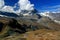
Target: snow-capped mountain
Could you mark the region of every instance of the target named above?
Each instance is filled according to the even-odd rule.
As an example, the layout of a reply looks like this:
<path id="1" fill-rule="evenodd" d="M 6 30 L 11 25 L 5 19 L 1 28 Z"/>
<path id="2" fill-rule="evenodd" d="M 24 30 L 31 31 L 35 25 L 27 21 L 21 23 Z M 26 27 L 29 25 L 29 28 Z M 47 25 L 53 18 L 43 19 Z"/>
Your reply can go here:
<path id="1" fill-rule="evenodd" d="M 20 17 L 18 15 L 14 13 L 6 12 L 0 11 L 0 16 L 3 17 Z"/>
<path id="2" fill-rule="evenodd" d="M 49 17 L 49 13 L 51 12 L 41 12 L 40 14 L 41 16 L 45 16 Z"/>
<path id="3" fill-rule="evenodd" d="M 37 10 L 35 9 L 33 10 L 20 10 L 22 11 L 18 14 L 19 13 L 14 13 L 8 12 L 0 11 L 0 16 L 3 17 L 25 17 L 32 18 L 36 18 L 37 19 L 42 17 L 39 15 Z"/>
<path id="4" fill-rule="evenodd" d="M 21 10 L 20 15 L 19 13 L 20 17 L 22 14 L 24 17 L 28 17 L 37 18 L 41 18 L 40 14 L 37 13 L 39 12 L 35 9 L 33 10 Z"/>
<path id="5" fill-rule="evenodd" d="M 21 10 L 20 14 L 23 14 L 24 16 L 26 15 L 30 16 L 29 15 L 37 14 L 38 11 L 35 9 L 33 10 Z"/>
<path id="6" fill-rule="evenodd" d="M 54 21 L 58 23 L 60 23 L 60 13 L 52 12 L 43 12 L 45 13 L 40 13 L 41 16 L 48 17 Z"/>

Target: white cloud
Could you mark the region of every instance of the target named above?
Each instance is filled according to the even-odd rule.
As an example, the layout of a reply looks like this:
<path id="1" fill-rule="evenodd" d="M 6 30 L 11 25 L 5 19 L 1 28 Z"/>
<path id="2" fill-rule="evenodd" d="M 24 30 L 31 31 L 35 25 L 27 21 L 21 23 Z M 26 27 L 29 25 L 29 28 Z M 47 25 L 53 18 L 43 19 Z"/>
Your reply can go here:
<path id="1" fill-rule="evenodd" d="M 29 2 L 31 1 L 27 0 L 20 0 L 16 3 L 14 7 L 10 6 L 6 6 L 4 2 L 4 0 L 0 0 L 0 11 L 12 12 L 16 13 L 20 13 L 22 9 L 23 10 L 33 10 L 34 8 L 33 7 L 34 5 Z M 14 8 L 18 8 L 19 9 L 15 11 Z"/>
<path id="2" fill-rule="evenodd" d="M 0 10 L 4 5 L 4 0 L 0 0 Z"/>
<path id="3" fill-rule="evenodd" d="M 2 9 L 2 11 L 10 12 L 14 12 L 13 7 L 9 6 L 4 6 Z"/>
<path id="4" fill-rule="evenodd" d="M 31 1 L 25 0 L 19 0 L 18 4 L 20 5 L 20 9 L 23 10 L 33 10 L 34 8 L 33 7 L 34 5 L 29 2 Z"/>
<path id="5" fill-rule="evenodd" d="M 14 12 L 14 8 L 11 6 L 6 6 L 4 0 L 0 0 L 0 11 L 10 12 Z"/>
<path id="6" fill-rule="evenodd" d="M 46 7 L 42 10 L 44 11 L 49 11 L 55 13 L 60 13 L 60 5 L 56 5 L 54 6 Z M 46 10 L 44 10 L 44 9 L 45 9 Z"/>

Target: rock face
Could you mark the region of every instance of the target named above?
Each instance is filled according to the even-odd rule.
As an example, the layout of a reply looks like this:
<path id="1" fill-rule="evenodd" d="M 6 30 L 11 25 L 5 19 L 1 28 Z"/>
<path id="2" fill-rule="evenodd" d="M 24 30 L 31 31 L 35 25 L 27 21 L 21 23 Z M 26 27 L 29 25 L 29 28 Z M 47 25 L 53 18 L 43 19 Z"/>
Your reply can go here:
<path id="1" fill-rule="evenodd" d="M 49 17 L 51 19 L 55 22 L 60 24 L 60 13 L 41 13 L 40 15 L 45 17 Z"/>
<path id="2" fill-rule="evenodd" d="M 1 22 L 0 23 L 0 33 L 2 31 L 3 27 L 4 24 Z"/>
<path id="3" fill-rule="evenodd" d="M 56 30 L 60 30 L 60 24 L 57 23 L 53 21 L 49 18 L 48 17 L 44 17 L 40 19 L 39 22 L 40 24 L 45 26 L 46 27 L 50 29 Z"/>
<path id="4" fill-rule="evenodd" d="M 18 32 L 23 33 L 27 32 L 26 31 L 25 25 L 26 26 L 25 24 L 22 25 L 17 22 L 17 20 L 13 19 L 10 21 L 9 22 L 8 26 L 9 26 L 14 29 L 20 29 L 18 31 Z M 16 31 L 17 31 L 18 30 L 16 30 Z"/>
<path id="5" fill-rule="evenodd" d="M 49 16 L 54 20 L 60 21 L 60 13 L 49 13 Z"/>

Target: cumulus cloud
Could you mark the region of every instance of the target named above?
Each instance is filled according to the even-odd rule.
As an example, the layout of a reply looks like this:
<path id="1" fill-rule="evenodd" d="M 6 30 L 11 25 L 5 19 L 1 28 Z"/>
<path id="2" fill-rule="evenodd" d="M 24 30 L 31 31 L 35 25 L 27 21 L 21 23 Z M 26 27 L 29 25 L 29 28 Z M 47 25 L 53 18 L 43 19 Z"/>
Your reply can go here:
<path id="1" fill-rule="evenodd" d="M 4 11 L 9 12 L 14 12 L 13 7 L 9 6 L 5 6 L 0 10 Z"/>
<path id="2" fill-rule="evenodd" d="M 4 0 L 0 0 L 0 10 L 4 5 Z"/>
<path id="3" fill-rule="evenodd" d="M 31 1 L 25 0 L 19 0 L 18 4 L 20 5 L 20 9 L 23 10 L 33 10 L 34 8 L 33 7 L 34 5 L 29 2 Z"/>
<path id="4" fill-rule="evenodd" d="M 34 5 L 29 2 L 31 1 L 27 0 L 20 0 L 13 6 L 15 7 L 10 6 L 6 6 L 4 2 L 4 0 L 0 0 L 0 11 L 12 12 L 16 13 L 20 13 L 22 9 L 23 10 L 33 10 L 34 8 L 33 7 Z M 16 11 L 16 9 L 17 9 L 17 10 Z"/>

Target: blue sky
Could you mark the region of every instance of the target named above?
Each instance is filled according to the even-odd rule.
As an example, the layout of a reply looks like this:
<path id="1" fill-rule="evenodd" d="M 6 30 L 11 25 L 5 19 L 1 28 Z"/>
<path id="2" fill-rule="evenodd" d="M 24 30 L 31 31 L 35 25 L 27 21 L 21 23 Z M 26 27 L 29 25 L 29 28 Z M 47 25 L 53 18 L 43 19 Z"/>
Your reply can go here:
<path id="1" fill-rule="evenodd" d="M 56 8 L 56 10 L 60 9 L 60 0 L 30 0 L 31 3 L 34 4 L 34 8 L 40 11 L 50 10 L 50 11 L 54 10 L 54 12 Z M 5 0 L 5 5 L 15 6 L 13 5 L 18 2 L 18 0 Z"/>

